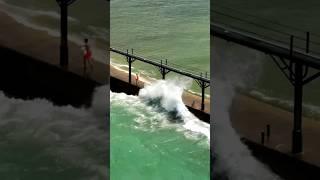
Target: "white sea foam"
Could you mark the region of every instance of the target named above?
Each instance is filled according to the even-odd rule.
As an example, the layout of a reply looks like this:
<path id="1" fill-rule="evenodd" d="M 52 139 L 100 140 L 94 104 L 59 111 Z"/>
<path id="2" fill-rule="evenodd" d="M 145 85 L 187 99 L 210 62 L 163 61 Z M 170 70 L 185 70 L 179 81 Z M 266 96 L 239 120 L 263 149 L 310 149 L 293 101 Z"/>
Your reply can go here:
<path id="1" fill-rule="evenodd" d="M 6 141 L 10 142 L 5 148 L 11 148 L 18 152 L 20 150 L 13 148 L 22 146 L 27 147 L 35 145 L 42 147 L 37 149 L 37 153 L 32 157 L 28 157 L 36 162 L 43 157 L 52 156 L 58 161 L 67 162 L 75 167 L 80 167 L 93 174 L 93 179 L 103 179 L 107 178 L 106 154 L 108 146 L 108 130 L 106 126 L 107 116 L 107 108 L 106 87 L 100 87 L 96 89 L 91 109 L 79 109 L 69 106 L 59 107 L 44 99 L 24 100 L 8 98 L 2 93 L 0 93 L 0 100 L 1 104 L 0 113 L 0 134 L 3 139 L 4 136 Z M 35 165 L 31 167 L 23 167 L 27 170 L 29 168 L 42 168 Z M 22 148 L 20 154 L 24 154 Z M 24 166 L 19 164 L 14 164 L 17 166 Z"/>
<path id="2" fill-rule="evenodd" d="M 257 98 L 257 99 L 275 106 L 277 106 L 284 109 L 292 112 L 294 105 L 292 100 L 287 100 L 269 96 L 261 92 L 256 90 L 252 90 L 249 94 L 255 98 Z M 308 117 L 317 121 L 320 116 L 320 110 L 319 106 L 314 105 L 310 104 L 303 103 L 302 107 L 303 109 L 303 115 Z"/>
<path id="3" fill-rule="evenodd" d="M 275 175 L 264 165 L 255 159 L 251 154 L 248 148 L 240 141 L 240 137 L 233 128 L 231 124 L 229 110 L 231 106 L 233 98 L 238 87 L 247 88 L 254 84 L 259 74 L 261 68 L 259 58 L 260 58 L 260 54 L 254 51 L 242 47 L 232 46 L 229 44 L 224 45 L 223 42 L 218 42 L 216 39 L 215 44 L 222 43 L 218 45 L 220 49 L 214 48 L 212 55 L 215 55 L 213 63 L 215 75 L 213 80 L 214 84 L 213 107 L 212 105 L 213 117 L 213 129 L 214 137 L 213 141 L 214 163 L 213 170 L 215 174 L 221 174 L 231 180 L 269 180 L 280 179 Z"/>
<path id="4" fill-rule="evenodd" d="M 135 96 L 127 95 L 123 93 L 111 93 L 111 104 L 118 104 L 122 106 L 125 106 L 127 110 L 132 112 L 137 115 L 136 121 L 139 123 L 144 123 L 148 122 L 149 125 L 155 127 L 155 124 L 162 127 L 170 128 L 174 128 L 178 131 L 183 132 L 187 137 L 194 138 L 200 135 L 206 137 L 209 141 L 210 137 L 210 125 L 202 121 L 197 118 L 187 109 L 182 100 L 182 94 L 185 89 L 191 85 L 191 81 L 187 79 L 178 79 L 174 80 L 159 80 L 152 83 L 139 91 L 139 96 Z M 152 115 L 148 116 L 145 116 L 146 111 Z M 170 116 L 171 113 L 176 114 L 175 116 L 171 117 Z M 178 119 L 178 121 L 174 121 Z M 173 120 L 174 122 L 170 122 Z M 150 126 L 148 127 L 150 130 Z"/>

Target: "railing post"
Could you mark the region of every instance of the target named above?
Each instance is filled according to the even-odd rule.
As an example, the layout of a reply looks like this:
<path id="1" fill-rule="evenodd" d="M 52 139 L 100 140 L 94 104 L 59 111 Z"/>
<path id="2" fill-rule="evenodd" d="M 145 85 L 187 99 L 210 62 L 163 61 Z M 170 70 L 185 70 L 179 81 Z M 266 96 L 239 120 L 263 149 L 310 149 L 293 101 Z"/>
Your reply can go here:
<path id="1" fill-rule="evenodd" d="M 302 121 L 302 106 L 303 86 L 303 66 L 300 62 L 296 62 L 295 64 L 295 68 L 294 93 L 294 123 L 292 135 L 292 153 L 294 154 L 301 153 L 303 149 L 302 138 L 302 127 L 301 129 Z"/>

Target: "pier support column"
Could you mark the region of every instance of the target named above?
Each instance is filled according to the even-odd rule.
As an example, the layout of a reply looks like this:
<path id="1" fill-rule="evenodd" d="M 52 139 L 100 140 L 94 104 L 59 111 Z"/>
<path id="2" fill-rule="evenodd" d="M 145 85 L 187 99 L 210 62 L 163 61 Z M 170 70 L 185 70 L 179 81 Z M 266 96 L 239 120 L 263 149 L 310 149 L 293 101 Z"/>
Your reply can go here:
<path id="1" fill-rule="evenodd" d="M 129 84 L 132 84 L 132 74 L 131 76 L 132 68 L 132 61 L 131 57 L 128 57 L 129 71 Z"/>
<path id="2" fill-rule="evenodd" d="M 196 80 L 197 83 L 201 89 L 202 94 L 201 101 L 201 110 L 204 111 L 205 109 L 205 89 L 210 86 L 210 83 L 208 83 L 202 80 Z M 202 78 L 202 75 L 201 76 Z"/>
<path id="3" fill-rule="evenodd" d="M 202 95 L 201 106 L 201 110 L 204 111 L 205 107 L 204 101 L 205 99 L 205 88 L 204 81 L 201 88 L 202 88 Z"/>
<path id="4" fill-rule="evenodd" d="M 164 81 L 166 77 L 166 73 L 167 75 L 170 71 L 164 68 L 165 67 L 160 67 L 160 72 L 162 76 L 162 78 Z"/>
<path id="5" fill-rule="evenodd" d="M 61 34 L 60 54 L 60 66 L 65 67 L 69 66 L 68 65 L 68 21 L 68 6 L 67 1 L 61 1 L 60 7 L 61 11 L 61 18 L 60 22 Z"/>
<path id="6" fill-rule="evenodd" d="M 294 123 L 292 135 L 292 153 L 294 154 L 301 153 L 303 150 L 302 143 L 303 139 L 302 134 L 302 106 L 303 86 L 303 66 L 300 62 L 296 62 L 295 65 L 295 71 L 294 90 Z"/>
<path id="7" fill-rule="evenodd" d="M 166 72 L 165 74 L 165 69 L 163 67 L 162 72 L 162 79 L 165 80 Z"/>
<path id="8" fill-rule="evenodd" d="M 159 70 L 162 76 L 162 79 L 165 80 L 166 74 L 168 74 L 170 71 L 163 66 L 163 62 L 161 59 L 161 67 L 160 65 Z M 167 60 L 165 60 L 165 65 L 167 65 Z"/>

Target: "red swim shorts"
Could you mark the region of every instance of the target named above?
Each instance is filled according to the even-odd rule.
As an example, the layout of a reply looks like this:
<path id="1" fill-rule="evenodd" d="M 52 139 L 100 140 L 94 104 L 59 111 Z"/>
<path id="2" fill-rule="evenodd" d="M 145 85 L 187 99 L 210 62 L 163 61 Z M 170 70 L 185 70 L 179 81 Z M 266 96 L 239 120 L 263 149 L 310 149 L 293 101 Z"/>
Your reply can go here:
<path id="1" fill-rule="evenodd" d="M 91 60 L 92 55 L 91 51 L 87 51 L 84 55 L 84 59 L 87 60 Z"/>

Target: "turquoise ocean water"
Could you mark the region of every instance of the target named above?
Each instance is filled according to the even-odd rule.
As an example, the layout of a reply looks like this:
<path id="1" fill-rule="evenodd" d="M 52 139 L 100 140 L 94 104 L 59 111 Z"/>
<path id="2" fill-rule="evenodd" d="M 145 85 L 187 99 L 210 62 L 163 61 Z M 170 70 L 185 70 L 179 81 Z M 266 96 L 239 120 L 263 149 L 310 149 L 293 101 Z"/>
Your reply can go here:
<path id="1" fill-rule="evenodd" d="M 182 86 L 176 86 L 177 82 L 170 82 L 160 81 L 140 91 L 139 96 L 130 96 L 123 93 L 111 93 L 111 137 L 110 141 L 111 149 L 111 179 L 127 180 L 125 179 L 154 180 L 191 180 L 195 179 L 204 180 L 208 180 L 210 176 L 210 171 L 209 140 L 210 128 L 208 124 L 202 122 L 191 114 L 186 108 L 182 102 L 181 95 L 183 90 Z M 168 95 L 170 90 L 173 95 Z"/>
<path id="2" fill-rule="evenodd" d="M 169 63 L 173 63 L 184 68 L 196 71 L 197 74 L 203 73 L 204 77 L 206 72 L 209 79 L 210 74 L 210 70 L 209 66 L 210 62 L 209 53 L 210 42 L 209 31 L 209 0 L 198 0 L 194 1 L 188 0 L 180 0 L 176 1 L 164 0 L 157 1 L 149 0 L 136 1 L 112 0 L 110 8 L 111 10 L 111 47 L 118 48 L 122 50 L 133 49 L 135 54 L 155 60 L 163 60 L 167 59 Z M 156 68 L 138 62 L 133 63 L 134 72 L 138 72 L 146 76 L 154 78 L 160 78 L 160 74 Z M 111 53 L 112 63 L 125 69 L 127 64 L 124 58 Z M 198 92 L 202 92 L 194 82 L 191 89 Z M 178 76 L 173 73 L 169 73 L 169 77 Z"/>

